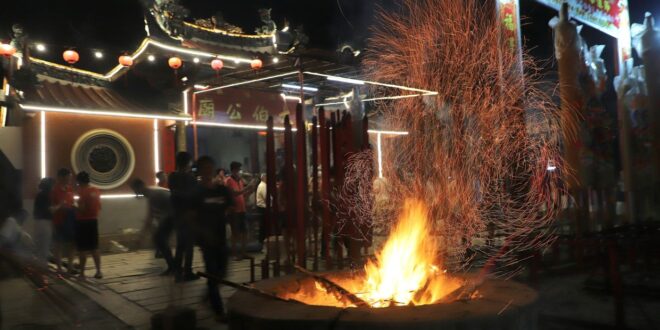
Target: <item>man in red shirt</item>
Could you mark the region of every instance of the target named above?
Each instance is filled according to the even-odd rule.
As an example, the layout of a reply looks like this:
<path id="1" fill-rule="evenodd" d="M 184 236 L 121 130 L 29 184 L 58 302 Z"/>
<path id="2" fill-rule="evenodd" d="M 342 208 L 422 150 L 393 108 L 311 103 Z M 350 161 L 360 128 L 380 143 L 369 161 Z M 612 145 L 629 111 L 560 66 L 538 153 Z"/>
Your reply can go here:
<path id="1" fill-rule="evenodd" d="M 235 260 L 241 260 L 246 258 L 245 249 L 247 241 L 246 205 L 244 196 L 253 192 L 256 185 L 252 183 L 246 186 L 240 175 L 242 164 L 238 162 L 232 162 L 230 165 L 231 176 L 227 178 L 225 185 L 231 190 L 234 197 L 234 205 L 230 210 L 231 242 L 232 251 L 236 254 Z M 240 251 L 236 251 L 236 242 L 240 239 Z"/>
<path id="2" fill-rule="evenodd" d="M 100 191 L 96 188 L 89 185 L 90 181 L 89 174 L 83 171 L 77 174 L 76 179 L 78 186 L 78 193 L 79 197 L 76 212 L 75 241 L 79 253 L 80 265 L 80 277 L 85 278 L 85 266 L 88 253 L 91 253 L 95 264 L 96 271 L 95 278 L 102 279 L 100 256 L 98 249 L 98 216 L 101 209 L 100 195 Z"/>
<path id="3" fill-rule="evenodd" d="M 72 246 L 74 238 L 74 224 L 75 218 L 73 205 L 74 201 L 74 195 L 73 188 L 71 184 L 71 173 L 69 169 L 61 168 L 57 173 L 56 183 L 50 194 L 51 207 L 51 211 L 53 215 L 54 237 L 54 257 L 58 272 L 62 272 L 62 253 L 65 253 L 68 262 L 67 267 L 70 273 L 74 273 L 73 262 L 73 250 Z"/>

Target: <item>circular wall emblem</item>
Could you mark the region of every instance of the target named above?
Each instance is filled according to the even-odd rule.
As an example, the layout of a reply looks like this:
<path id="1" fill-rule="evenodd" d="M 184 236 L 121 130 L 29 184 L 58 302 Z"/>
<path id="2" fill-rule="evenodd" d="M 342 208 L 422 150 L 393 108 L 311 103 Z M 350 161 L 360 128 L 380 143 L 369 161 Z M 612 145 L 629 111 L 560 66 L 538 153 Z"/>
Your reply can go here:
<path id="1" fill-rule="evenodd" d="M 85 171 L 89 173 L 91 183 L 96 186 L 102 189 L 111 189 L 117 187 L 125 182 L 133 172 L 135 164 L 135 158 L 133 150 L 129 142 L 122 136 L 118 133 L 107 129 L 95 129 L 84 134 L 75 142 L 71 155 L 71 161 L 75 172 Z"/>

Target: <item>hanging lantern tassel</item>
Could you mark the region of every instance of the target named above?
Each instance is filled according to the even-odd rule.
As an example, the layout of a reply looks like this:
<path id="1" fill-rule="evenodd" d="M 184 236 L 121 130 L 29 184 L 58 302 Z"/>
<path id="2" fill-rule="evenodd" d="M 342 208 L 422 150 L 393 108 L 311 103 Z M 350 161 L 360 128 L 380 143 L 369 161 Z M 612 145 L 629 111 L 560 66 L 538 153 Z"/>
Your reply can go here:
<path id="1" fill-rule="evenodd" d="M 215 71 L 216 77 L 216 79 L 219 83 L 219 71 L 223 68 L 224 64 L 222 60 L 218 58 L 217 58 L 211 61 L 211 68 Z"/>
<path id="2" fill-rule="evenodd" d="M 168 58 L 168 64 L 173 70 L 174 68 L 174 72 L 175 86 L 178 82 L 178 70 L 182 65 L 182 61 L 179 57 L 175 56 Z"/>
<path id="3" fill-rule="evenodd" d="M 263 62 L 259 59 L 253 59 L 250 63 L 252 69 L 255 70 L 255 74 L 262 68 L 263 64 Z"/>

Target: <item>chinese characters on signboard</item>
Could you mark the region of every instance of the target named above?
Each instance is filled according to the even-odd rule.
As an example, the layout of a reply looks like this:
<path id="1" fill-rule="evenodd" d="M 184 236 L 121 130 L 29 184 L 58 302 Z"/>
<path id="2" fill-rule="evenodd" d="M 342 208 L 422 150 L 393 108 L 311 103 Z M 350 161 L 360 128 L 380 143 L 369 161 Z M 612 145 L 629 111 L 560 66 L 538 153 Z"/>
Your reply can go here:
<path id="1" fill-rule="evenodd" d="M 269 116 L 273 116 L 275 126 L 282 126 L 284 121 L 284 117 L 294 113 L 297 102 L 292 100 L 284 100 L 280 94 L 276 93 L 251 90 L 245 90 L 230 88 L 199 94 L 196 103 L 197 115 L 199 120 L 223 123 L 254 125 L 266 125 Z M 292 123 L 294 118 L 290 118 Z"/>

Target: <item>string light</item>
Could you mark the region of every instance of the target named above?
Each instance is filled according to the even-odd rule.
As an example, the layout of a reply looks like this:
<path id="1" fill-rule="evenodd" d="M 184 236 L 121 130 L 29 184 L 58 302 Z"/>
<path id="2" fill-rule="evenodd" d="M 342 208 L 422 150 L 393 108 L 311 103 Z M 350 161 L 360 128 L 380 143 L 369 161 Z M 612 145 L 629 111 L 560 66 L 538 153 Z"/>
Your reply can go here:
<path id="1" fill-rule="evenodd" d="M 160 115 L 126 112 L 102 110 L 93 110 L 81 109 L 63 108 L 18 104 L 22 109 L 28 111 L 39 111 L 50 112 L 69 113 L 91 115 L 135 118 L 172 120 L 178 121 L 183 120 L 189 120 L 190 116 L 176 116 Z"/>

